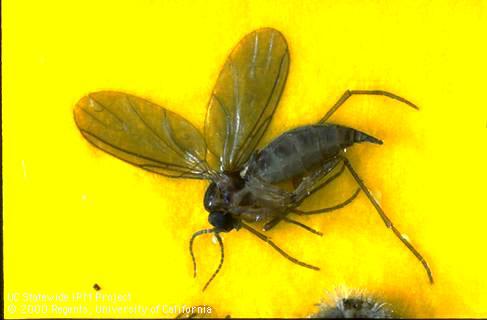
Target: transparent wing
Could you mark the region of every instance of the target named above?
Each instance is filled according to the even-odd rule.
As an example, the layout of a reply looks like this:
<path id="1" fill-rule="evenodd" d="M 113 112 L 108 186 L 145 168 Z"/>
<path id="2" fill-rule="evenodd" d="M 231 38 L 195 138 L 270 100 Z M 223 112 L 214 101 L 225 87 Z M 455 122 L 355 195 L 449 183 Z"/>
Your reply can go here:
<path id="1" fill-rule="evenodd" d="M 198 130 L 182 117 L 146 100 L 131 95 L 118 92 L 104 91 L 90 94 L 82 98 L 77 104 L 74 110 L 75 121 L 83 136 L 94 145 L 104 151 L 120 159 L 146 170 L 170 177 L 193 178 L 208 178 L 209 169 L 205 159 L 207 149 L 204 139 Z"/>
<path id="2" fill-rule="evenodd" d="M 287 76 L 289 63 L 289 55 L 286 42 L 282 34 L 273 29 L 266 28 L 257 30 L 245 36 L 233 50 L 222 69 L 211 96 L 205 126 L 205 137 L 209 150 L 220 160 L 220 170 L 234 171 L 240 169 L 248 159 L 265 132 L 271 120 L 284 87 Z"/>

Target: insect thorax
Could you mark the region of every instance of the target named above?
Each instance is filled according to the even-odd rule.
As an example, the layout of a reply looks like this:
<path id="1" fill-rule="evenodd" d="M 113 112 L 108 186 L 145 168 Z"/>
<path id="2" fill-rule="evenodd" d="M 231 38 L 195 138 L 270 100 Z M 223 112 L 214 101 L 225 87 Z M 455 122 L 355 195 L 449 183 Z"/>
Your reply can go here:
<path id="1" fill-rule="evenodd" d="M 204 205 L 206 210 L 210 212 L 218 210 L 228 211 L 231 206 L 234 195 L 245 187 L 245 180 L 241 177 L 239 172 L 223 172 L 218 180 L 219 181 L 212 182 L 207 189 L 204 198 Z"/>
<path id="2" fill-rule="evenodd" d="M 204 198 L 204 205 L 206 210 L 210 213 L 208 219 L 209 223 L 215 227 L 220 232 L 227 232 L 236 229 L 238 230 L 240 226 L 238 218 L 234 217 L 231 208 L 236 207 L 234 200 L 236 194 L 240 193 L 245 186 L 245 181 L 243 180 L 238 172 L 232 173 L 224 172 L 217 181 L 211 183 L 206 191 Z"/>

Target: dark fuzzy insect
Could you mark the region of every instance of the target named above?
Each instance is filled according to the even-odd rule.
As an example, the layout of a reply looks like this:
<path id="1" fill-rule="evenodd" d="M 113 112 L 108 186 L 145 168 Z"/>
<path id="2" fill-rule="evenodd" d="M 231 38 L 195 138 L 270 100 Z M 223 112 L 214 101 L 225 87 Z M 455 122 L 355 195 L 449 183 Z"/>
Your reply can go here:
<path id="1" fill-rule="evenodd" d="M 382 144 L 380 140 L 358 130 L 326 122 L 348 98 L 354 95 L 377 95 L 392 98 L 415 108 L 414 104 L 392 93 L 378 90 L 362 90 L 346 91 L 322 119 L 315 124 L 301 127 L 285 132 L 261 150 L 256 149 L 272 118 L 284 87 L 288 73 L 289 55 L 287 44 L 282 34 L 274 29 L 264 28 L 253 32 L 243 38 L 231 53 L 222 69 L 211 95 L 203 135 L 191 124 L 179 115 L 146 100 L 120 92 L 103 91 L 89 94 L 79 101 L 74 111 L 75 121 L 83 136 L 95 146 L 116 157 L 146 170 L 170 177 L 181 178 L 207 179 L 211 181 L 204 198 L 205 209 L 209 212 L 208 221 L 214 228 L 197 231 L 190 240 L 190 249 L 196 276 L 196 265 L 192 251 L 193 240 L 199 235 L 213 233 L 221 246 L 221 258 L 219 266 L 204 288 L 208 286 L 223 264 L 223 243 L 219 233 L 233 230 L 245 229 L 267 243 L 289 260 L 299 265 L 316 270 L 320 269 L 290 256 L 262 233 L 251 227 L 249 223 L 265 221 L 264 231 L 269 230 L 282 221 L 294 224 L 315 233 L 320 233 L 301 223 L 289 218 L 289 214 L 305 215 L 327 212 L 341 208 L 353 201 L 361 190 L 365 194 L 385 223 L 421 262 L 433 283 L 432 274 L 426 262 L 420 254 L 394 226 L 381 208 L 344 154 L 345 148 L 363 142 Z M 327 185 L 341 174 L 346 168 L 359 186 L 356 192 L 345 201 L 334 206 L 306 212 L 298 208 L 309 196 Z M 290 180 L 295 184 L 291 190 L 281 187 L 280 182 Z"/>
<path id="2" fill-rule="evenodd" d="M 376 298 L 360 292 L 351 291 L 351 292 L 344 294 L 338 294 L 318 304 L 318 311 L 308 317 L 313 318 L 323 318 L 327 319 L 342 318 L 357 318 L 380 319 L 398 318 L 399 316 L 393 310 L 391 305 L 380 301 Z"/>

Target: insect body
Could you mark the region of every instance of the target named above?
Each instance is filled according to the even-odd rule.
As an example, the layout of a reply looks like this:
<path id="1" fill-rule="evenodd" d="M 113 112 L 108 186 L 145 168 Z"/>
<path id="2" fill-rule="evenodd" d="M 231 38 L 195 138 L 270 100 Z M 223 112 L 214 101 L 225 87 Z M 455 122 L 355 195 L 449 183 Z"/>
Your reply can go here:
<path id="1" fill-rule="evenodd" d="M 381 141 L 357 130 L 337 125 L 314 125 L 302 127 L 286 132 L 272 142 L 265 148 L 258 153 L 253 162 L 250 163 L 248 171 L 249 174 L 259 178 L 268 183 L 276 183 L 288 180 L 296 177 L 305 175 L 308 172 L 312 172 L 335 157 L 344 149 L 351 146 L 355 143 L 367 141 L 373 143 L 382 144 Z"/>
<path id="2" fill-rule="evenodd" d="M 205 207 L 210 213 L 210 223 L 216 227 L 227 230 L 231 227 L 240 229 L 240 220 L 233 218 L 237 216 L 248 222 L 255 222 L 277 217 L 284 217 L 287 213 L 308 196 L 309 188 L 316 185 L 317 180 L 326 175 L 337 163 L 340 152 L 355 143 L 366 141 L 381 144 L 381 141 L 362 132 L 342 126 L 325 124 L 300 127 L 282 134 L 262 150 L 254 154 L 245 168 L 236 175 L 228 175 L 229 180 L 222 180 L 220 184 L 215 184 L 208 189 L 205 199 Z M 309 181 L 303 180 L 292 193 L 273 186 L 273 184 L 305 176 Z"/>
<path id="3" fill-rule="evenodd" d="M 297 225 L 315 233 L 320 233 L 299 222 L 288 218 L 289 214 L 313 214 L 330 211 L 347 206 L 362 190 L 385 223 L 423 264 L 432 282 L 431 272 L 425 260 L 393 225 L 343 153 L 344 149 L 356 143 L 365 142 L 381 144 L 380 140 L 357 130 L 328 123 L 328 118 L 352 95 L 381 95 L 400 101 L 416 108 L 414 104 L 392 93 L 376 90 L 347 91 L 318 123 L 285 132 L 260 151 L 256 149 L 272 118 L 284 87 L 289 65 L 289 55 L 286 42 L 282 34 L 273 29 L 267 28 L 257 30 L 243 38 L 233 50 L 222 69 L 211 95 L 203 135 L 191 124 L 180 116 L 146 100 L 119 92 L 105 91 L 88 94 L 79 101 L 74 111 L 75 121 L 83 136 L 95 146 L 116 157 L 146 170 L 174 178 L 206 179 L 211 181 L 204 198 L 205 209 L 209 212 L 208 221 L 214 227 L 195 232 L 190 241 L 190 249 L 196 276 L 196 266 L 192 248 L 194 240 L 199 235 L 213 233 L 220 244 L 221 254 L 220 264 L 204 288 L 211 282 L 223 264 L 223 243 L 219 233 L 234 230 L 245 229 L 266 242 L 290 261 L 311 269 L 318 268 L 295 259 L 281 249 L 262 233 L 247 224 L 263 220 L 267 231 L 282 221 Z M 299 210 L 300 203 L 338 177 L 346 168 L 358 184 L 358 190 L 345 201 L 334 206 L 306 212 Z M 294 188 L 284 188 L 279 184 L 291 180 Z"/>

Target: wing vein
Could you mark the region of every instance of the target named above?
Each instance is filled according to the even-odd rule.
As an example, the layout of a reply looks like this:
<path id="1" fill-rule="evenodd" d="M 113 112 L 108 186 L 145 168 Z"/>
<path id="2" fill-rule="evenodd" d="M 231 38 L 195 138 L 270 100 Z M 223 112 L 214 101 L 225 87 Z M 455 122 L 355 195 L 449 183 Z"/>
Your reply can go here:
<path id="1" fill-rule="evenodd" d="M 255 37 L 253 50 L 251 62 L 250 71 L 250 77 L 253 79 L 255 79 L 255 75 L 257 56 L 259 44 L 259 39 L 258 34 L 259 33 L 255 32 Z"/>
<path id="2" fill-rule="evenodd" d="M 167 163 L 154 158 L 148 157 L 138 153 L 127 150 L 121 147 L 115 145 L 105 140 L 89 131 L 88 130 L 80 129 L 81 132 L 95 138 L 96 140 L 100 141 L 105 144 L 112 148 L 125 153 L 132 156 L 157 163 L 163 166 L 165 165 L 166 166 L 176 168 L 173 170 L 180 169 L 187 169 L 187 167 L 171 163 Z M 103 150 L 106 152 L 121 160 L 129 162 L 106 150 Z M 87 140 L 91 142 L 89 139 Z"/>
<path id="3" fill-rule="evenodd" d="M 223 150 L 221 157 L 225 154 L 228 146 L 228 140 L 229 140 L 228 136 L 230 135 L 231 129 L 231 125 L 230 116 L 228 111 L 226 107 L 220 99 L 214 92 L 213 96 L 222 110 L 223 110 L 226 120 L 225 122 L 226 128 L 224 143 Z M 225 165 L 225 161 L 224 159 L 220 159 L 222 165 Z"/>
<path id="4" fill-rule="evenodd" d="M 251 146 L 250 142 L 252 141 L 250 138 L 254 133 L 262 116 L 267 108 L 269 104 L 269 103 L 273 96 L 280 78 L 284 61 L 287 56 L 286 52 L 281 59 L 278 73 L 273 83 L 273 86 L 271 91 L 267 99 L 265 106 L 261 111 L 258 118 L 249 134 L 246 138 L 242 144 L 237 161 L 238 162 L 242 160 L 241 157 L 246 154 L 247 150 L 248 147 Z M 277 105 L 276 106 L 270 115 L 271 119 L 276 109 Z"/>
<path id="5" fill-rule="evenodd" d="M 269 43 L 268 54 L 267 52 L 266 63 L 266 67 L 265 65 L 266 72 L 268 71 L 270 66 L 272 54 L 273 47 L 274 43 L 274 39 L 275 33 L 272 33 Z"/>
<path id="6" fill-rule="evenodd" d="M 173 131 L 169 123 L 168 118 L 169 117 L 165 116 L 164 121 L 164 127 L 165 127 L 167 132 L 168 132 L 169 137 L 176 147 L 177 148 L 182 152 L 184 159 L 187 159 L 186 156 L 188 156 L 192 159 L 189 160 L 190 162 L 199 166 L 203 161 L 194 156 L 190 151 L 186 151 L 181 148 L 181 147 L 174 138 L 174 136 Z M 164 109 L 165 114 L 166 116 L 166 112 Z"/>
<path id="7" fill-rule="evenodd" d="M 80 108 L 80 110 L 86 114 L 94 120 L 104 127 L 108 129 L 112 129 L 111 127 L 107 126 L 107 124 L 98 118 L 90 112 L 87 110 L 83 108 Z"/>
<path id="8" fill-rule="evenodd" d="M 235 65 L 231 59 L 228 61 L 232 64 L 230 65 L 232 72 L 233 87 L 234 97 L 234 102 L 235 106 L 234 119 L 233 123 L 234 125 L 232 146 L 229 158 L 231 164 L 234 157 L 237 147 L 238 139 L 240 132 L 241 123 L 240 122 L 240 115 L 242 99 L 241 100 L 239 86 L 240 85 L 238 68 Z"/>
<path id="9" fill-rule="evenodd" d="M 126 125 L 125 127 L 125 121 L 122 119 L 115 113 L 108 108 L 103 104 L 97 100 L 91 95 L 90 94 L 88 98 L 92 101 L 96 103 L 100 106 L 101 106 L 102 110 L 107 112 L 110 114 L 120 122 L 125 129 Z M 98 111 L 94 110 L 97 112 L 100 112 Z"/>
<path id="10" fill-rule="evenodd" d="M 183 154 L 182 154 L 176 150 L 166 142 L 163 138 L 159 136 L 155 130 L 150 126 L 148 124 L 137 111 L 130 100 L 130 99 L 127 95 L 127 100 L 131 109 L 145 126 L 154 136 L 168 148 L 174 152 L 176 154 L 185 160 L 187 160 L 186 159 Z M 165 109 L 162 109 L 164 113 L 164 118 L 166 121 L 167 117 L 167 112 Z M 160 143 L 159 144 L 161 151 L 166 151 L 161 147 Z"/>

